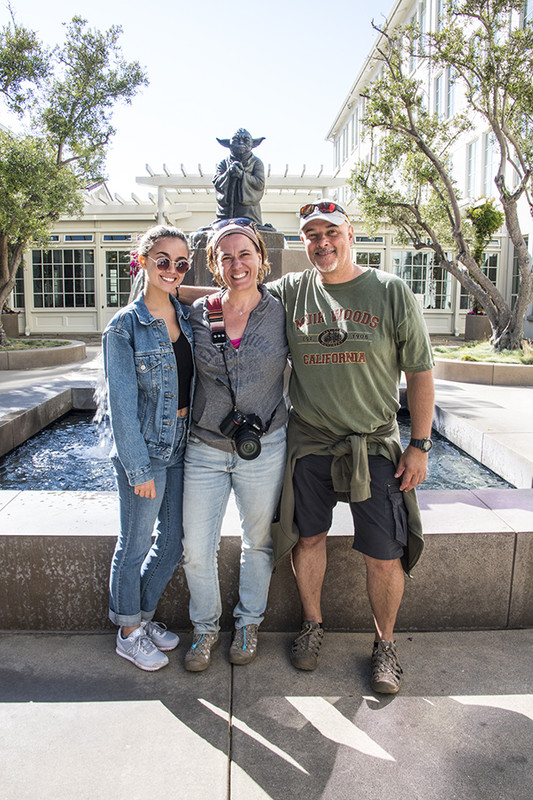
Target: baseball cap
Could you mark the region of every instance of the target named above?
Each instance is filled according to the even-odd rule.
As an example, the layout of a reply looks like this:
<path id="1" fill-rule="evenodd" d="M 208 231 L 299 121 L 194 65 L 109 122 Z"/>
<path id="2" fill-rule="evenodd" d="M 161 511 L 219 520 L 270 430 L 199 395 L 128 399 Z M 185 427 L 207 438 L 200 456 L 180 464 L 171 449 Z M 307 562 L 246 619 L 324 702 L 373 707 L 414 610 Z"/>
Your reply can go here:
<path id="1" fill-rule="evenodd" d="M 348 215 L 340 205 L 332 201 L 321 200 L 314 203 L 306 204 L 300 208 L 300 232 L 310 222 L 320 219 L 330 223 L 339 227 L 344 222 L 350 222 Z"/>

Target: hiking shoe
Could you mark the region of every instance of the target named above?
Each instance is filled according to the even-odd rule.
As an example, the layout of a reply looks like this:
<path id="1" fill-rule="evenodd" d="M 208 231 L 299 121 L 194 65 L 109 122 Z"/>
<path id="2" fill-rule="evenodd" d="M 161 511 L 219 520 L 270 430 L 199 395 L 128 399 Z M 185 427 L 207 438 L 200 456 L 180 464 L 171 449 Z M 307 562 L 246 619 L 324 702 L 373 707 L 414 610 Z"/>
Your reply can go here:
<path id="1" fill-rule="evenodd" d="M 168 631 L 165 624 L 152 621 L 144 621 L 140 623 L 144 629 L 145 633 L 152 641 L 155 646 L 161 651 L 169 651 L 175 649 L 178 645 L 180 640 L 178 635 Z"/>
<path id="2" fill-rule="evenodd" d="M 254 624 L 250 624 L 245 626 L 236 628 L 234 638 L 229 653 L 229 659 L 232 664 L 243 665 L 250 663 L 255 658 L 257 653 L 258 625 Z"/>
<path id="3" fill-rule="evenodd" d="M 290 659 L 293 666 L 298 669 L 305 670 L 313 670 L 317 668 L 320 650 L 324 634 L 324 630 L 319 623 L 308 621 L 303 624 L 302 629 L 292 644 L 290 654 Z"/>
<path id="4" fill-rule="evenodd" d="M 218 632 L 208 633 L 194 634 L 192 644 L 185 656 L 185 668 L 189 671 L 193 672 L 206 670 L 209 666 L 211 662 L 211 652 L 219 646 L 220 641 Z"/>
<path id="5" fill-rule="evenodd" d="M 393 694 L 399 691 L 401 682 L 402 669 L 398 660 L 395 643 L 383 640 L 374 644 L 371 665 L 371 687 L 375 692 L 387 694 Z"/>
<path id="6" fill-rule="evenodd" d="M 130 661 L 142 670 L 149 671 L 156 671 L 170 663 L 168 657 L 162 653 L 160 651 L 146 634 L 143 626 L 139 626 L 125 638 L 122 637 L 120 628 L 117 634 L 116 641 L 116 653 L 122 657 Z"/>

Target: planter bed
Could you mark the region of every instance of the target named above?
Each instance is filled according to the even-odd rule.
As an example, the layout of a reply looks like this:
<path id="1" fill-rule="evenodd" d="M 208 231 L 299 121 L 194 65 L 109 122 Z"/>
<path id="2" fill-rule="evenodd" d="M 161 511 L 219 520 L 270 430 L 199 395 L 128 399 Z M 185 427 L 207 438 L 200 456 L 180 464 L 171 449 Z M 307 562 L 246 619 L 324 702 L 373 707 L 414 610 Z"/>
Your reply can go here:
<path id="1" fill-rule="evenodd" d="M 474 362 L 435 358 L 434 378 L 466 383 L 472 383 L 492 385 L 503 385 L 526 386 L 533 385 L 533 365 L 494 363 L 496 362 Z"/>
<path id="2" fill-rule="evenodd" d="M 55 347 L 46 347 L 34 349 L 4 351 L 0 351 L 0 370 L 17 370 L 55 366 L 81 361 L 86 358 L 86 346 L 84 342 L 71 340 L 68 344 Z"/>

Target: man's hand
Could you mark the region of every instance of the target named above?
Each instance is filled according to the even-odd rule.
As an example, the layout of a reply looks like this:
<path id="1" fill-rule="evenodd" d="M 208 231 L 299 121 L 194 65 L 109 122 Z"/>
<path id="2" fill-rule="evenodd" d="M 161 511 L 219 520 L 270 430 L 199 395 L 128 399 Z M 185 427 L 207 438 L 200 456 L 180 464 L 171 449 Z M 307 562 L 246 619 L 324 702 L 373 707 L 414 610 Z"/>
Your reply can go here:
<path id="1" fill-rule="evenodd" d="M 153 479 L 141 484 L 136 485 L 134 488 L 134 493 L 140 497 L 150 499 L 156 499 L 156 494 L 155 483 Z"/>
<path id="2" fill-rule="evenodd" d="M 428 458 L 428 454 L 419 449 L 412 446 L 408 446 L 400 458 L 396 472 L 394 477 L 403 478 L 399 489 L 402 491 L 407 491 L 414 488 L 423 482 L 427 474 Z"/>

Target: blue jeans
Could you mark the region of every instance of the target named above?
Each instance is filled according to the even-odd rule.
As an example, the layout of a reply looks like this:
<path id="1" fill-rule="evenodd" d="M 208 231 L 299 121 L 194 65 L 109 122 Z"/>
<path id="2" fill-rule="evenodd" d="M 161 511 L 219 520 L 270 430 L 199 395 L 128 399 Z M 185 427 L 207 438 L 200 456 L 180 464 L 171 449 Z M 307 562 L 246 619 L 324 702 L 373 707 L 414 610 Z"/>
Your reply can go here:
<path id="1" fill-rule="evenodd" d="M 118 487 L 120 510 L 120 530 L 111 565 L 109 617 L 117 625 L 134 626 L 153 618 L 157 604 L 183 553 L 182 497 L 183 489 L 183 467 L 187 430 L 187 417 L 178 417 L 174 450 L 168 462 L 151 458 L 151 463 L 156 491 L 156 499 L 142 498 L 136 495 L 118 458 L 112 458 Z"/>
<path id="2" fill-rule="evenodd" d="M 222 610 L 217 565 L 217 557 L 223 520 L 231 489 L 233 489 L 241 522 L 242 534 L 239 586 L 239 600 L 233 612 L 237 627 L 261 623 L 267 602 L 273 558 L 271 525 L 281 489 L 286 455 L 286 427 L 283 427 L 261 438 L 261 453 L 256 459 L 249 461 L 241 459 L 237 454 L 224 452 L 201 442 L 194 436 L 190 437 L 185 457 L 184 505 L 183 510 L 184 534 L 184 567 L 190 593 L 190 617 L 196 633 L 214 632 L 219 630 L 219 620 Z"/>

